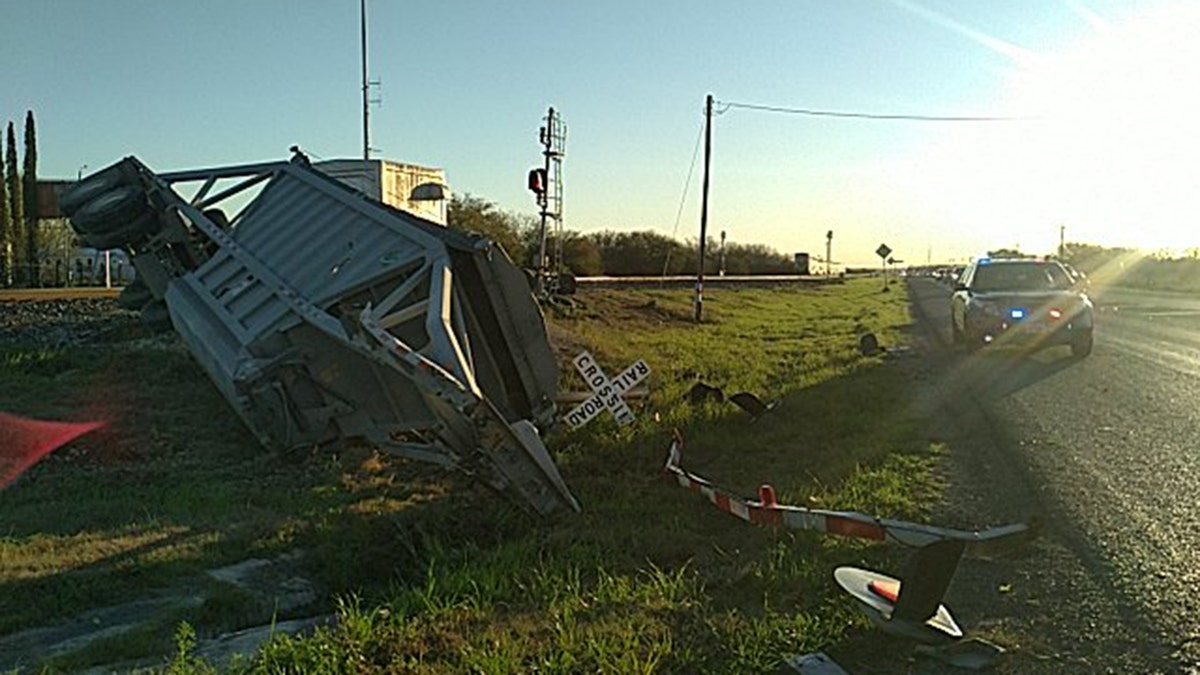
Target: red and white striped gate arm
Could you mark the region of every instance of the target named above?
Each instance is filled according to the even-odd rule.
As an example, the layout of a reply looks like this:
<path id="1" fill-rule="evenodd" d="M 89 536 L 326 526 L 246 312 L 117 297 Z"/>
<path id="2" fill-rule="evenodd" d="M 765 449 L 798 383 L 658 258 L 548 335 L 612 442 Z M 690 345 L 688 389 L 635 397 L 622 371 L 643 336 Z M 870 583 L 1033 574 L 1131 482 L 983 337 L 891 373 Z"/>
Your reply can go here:
<path id="1" fill-rule="evenodd" d="M 677 430 L 663 473 L 680 486 L 700 493 L 719 509 L 751 523 L 782 526 L 796 530 L 807 530 L 880 541 L 891 541 L 905 546 L 918 547 L 941 541 L 953 540 L 971 544 L 995 544 L 1007 539 L 1025 538 L 1032 534 L 1032 525 L 1023 523 L 1002 526 L 979 531 L 969 531 L 938 527 L 898 520 L 877 517 L 855 512 L 826 510 L 783 505 L 776 503 L 773 489 L 769 484 L 759 487 L 759 501 L 754 501 L 735 496 L 715 486 L 703 478 L 685 471 L 680 465 L 683 443 L 682 437 Z"/>

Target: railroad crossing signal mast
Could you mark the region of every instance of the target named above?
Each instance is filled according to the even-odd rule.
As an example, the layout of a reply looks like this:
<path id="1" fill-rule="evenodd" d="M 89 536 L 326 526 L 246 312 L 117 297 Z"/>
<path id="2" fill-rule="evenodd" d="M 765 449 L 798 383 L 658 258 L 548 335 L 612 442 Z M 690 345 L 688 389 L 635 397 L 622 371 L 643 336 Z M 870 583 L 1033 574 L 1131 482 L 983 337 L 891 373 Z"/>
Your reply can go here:
<path id="1" fill-rule="evenodd" d="M 539 141 L 543 148 L 544 165 L 529 172 L 528 187 L 535 194 L 541 217 L 536 265 L 537 273 L 536 289 L 539 294 L 556 292 L 559 274 L 562 270 L 563 188 L 562 179 L 562 161 L 565 156 L 565 148 L 567 128 L 560 115 L 550 106 L 544 123 L 539 132 Z M 546 247 L 548 224 L 553 220 L 554 250 L 554 274 L 549 273 Z"/>
<path id="2" fill-rule="evenodd" d="M 832 255 L 831 250 L 833 235 L 833 230 L 828 230 L 826 237 L 826 277 L 832 276 L 831 265 Z"/>

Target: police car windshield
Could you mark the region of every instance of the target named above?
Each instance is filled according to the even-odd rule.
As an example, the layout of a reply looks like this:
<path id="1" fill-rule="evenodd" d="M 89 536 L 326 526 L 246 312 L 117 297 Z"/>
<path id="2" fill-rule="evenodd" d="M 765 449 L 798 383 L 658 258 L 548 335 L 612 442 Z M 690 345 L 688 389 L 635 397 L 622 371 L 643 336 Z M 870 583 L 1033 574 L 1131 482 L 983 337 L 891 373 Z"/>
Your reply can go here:
<path id="1" fill-rule="evenodd" d="M 1069 289 L 1072 284 L 1071 279 L 1058 264 L 1030 261 L 1027 262 L 995 263 L 977 266 L 970 288 L 976 292 L 1021 291 L 1048 291 Z"/>

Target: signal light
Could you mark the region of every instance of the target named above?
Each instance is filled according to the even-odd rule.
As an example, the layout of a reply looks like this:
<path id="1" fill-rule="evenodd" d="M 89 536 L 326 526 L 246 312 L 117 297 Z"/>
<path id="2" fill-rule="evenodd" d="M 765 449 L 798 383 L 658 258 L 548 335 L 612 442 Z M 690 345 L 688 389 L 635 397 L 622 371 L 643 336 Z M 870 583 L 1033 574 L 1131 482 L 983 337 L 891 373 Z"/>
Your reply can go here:
<path id="1" fill-rule="evenodd" d="M 529 171 L 528 176 L 528 189 L 539 197 L 545 193 L 546 189 L 546 173 L 544 169 L 540 168 L 534 168 Z"/>

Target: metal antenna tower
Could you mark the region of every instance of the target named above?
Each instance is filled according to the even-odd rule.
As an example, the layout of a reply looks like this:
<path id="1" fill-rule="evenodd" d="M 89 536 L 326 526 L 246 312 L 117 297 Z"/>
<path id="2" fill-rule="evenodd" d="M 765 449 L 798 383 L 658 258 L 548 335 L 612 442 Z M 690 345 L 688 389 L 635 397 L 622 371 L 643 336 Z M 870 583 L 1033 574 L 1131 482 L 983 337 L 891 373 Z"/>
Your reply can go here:
<path id="1" fill-rule="evenodd" d="M 360 0 L 360 30 L 362 85 L 362 121 L 363 155 L 364 161 L 369 161 L 371 150 L 369 135 L 369 108 L 371 103 L 380 103 L 380 99 L 370 99 L 370 90 L 371 86 L 380 87 L 380 80 L 368 80 L 368 43 L 366 0 Z"/>
<path id="2" fill-rule="evenodd" d="M 365 162 L 370 159 L 369 130 L 369 86 L 367 63 L 367 33 L 366 0 L 360 0 L 361 55 L 362 69 L 362 88 L 363 158 Z"/>
<path id="3" fill-rule="evenodd" d="M 563 207 L 562 161 L 565 156 L 567 128 L 560 115 L 550 106 L 539 133 L 539 141 L 543 148 L 544 165 L 541 178 L 543 182 L 538 197 L 541 218 L 537 266 L 539 290 L 553 292 L 557 289 L 559 275 L 562 271 Z M 553 219 L 554 251 L 554 274 L 550 276 L 547 262 L 546 243 L 548 224 Z"/>

